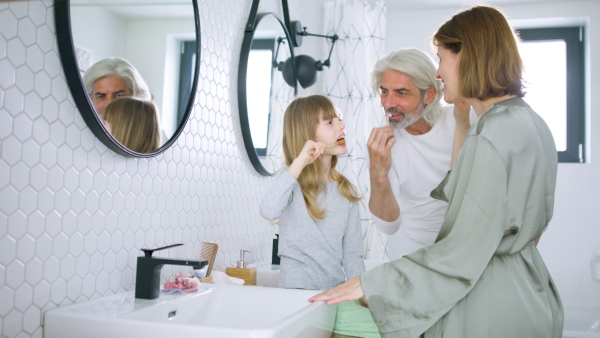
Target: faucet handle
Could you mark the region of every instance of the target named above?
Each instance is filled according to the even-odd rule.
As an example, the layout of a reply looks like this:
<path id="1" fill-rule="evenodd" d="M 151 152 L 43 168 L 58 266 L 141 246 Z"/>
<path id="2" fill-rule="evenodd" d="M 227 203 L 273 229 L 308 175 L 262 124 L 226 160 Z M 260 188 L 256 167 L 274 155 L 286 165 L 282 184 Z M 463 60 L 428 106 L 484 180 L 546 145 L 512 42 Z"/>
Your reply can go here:
<path id="1" fill-rule="evenodd" d="M 184 244 L 182 243 L 177 243 L 179 244 L 174 244 L 162 247 L 151 249 L 145 249 L 143 248 L 141 249 L 144 253 L 146 258 L 147 257 L 152 257 L 153 252 L 174 247 L 181 246 Z"/>

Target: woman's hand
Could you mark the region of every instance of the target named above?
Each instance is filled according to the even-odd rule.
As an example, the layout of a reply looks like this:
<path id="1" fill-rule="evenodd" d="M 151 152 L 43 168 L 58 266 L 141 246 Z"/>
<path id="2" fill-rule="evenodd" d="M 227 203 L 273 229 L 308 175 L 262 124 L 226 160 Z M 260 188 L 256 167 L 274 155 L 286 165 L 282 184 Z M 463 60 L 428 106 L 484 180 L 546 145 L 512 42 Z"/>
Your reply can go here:
<path id="1" fill-rule="evenodd" d="M 325 291 L 312 297 L 308 300 L 309 302 L 324 301 L 328 304 L 335 304 L 344 301 L 348 301 L 361 300 L 361 302 L 364 306 L 368 306 L 362 287 L 361 288 L 360 276 L 357 276 L 335 287 Z"/>
<path id="2" fill-rule="evenodd" d="M 313 163 L 320 156 L 327 151 L 327 147 L 324 143 L 308 140 L 303 147 L 298 156 L 294 160 L 290 166 L 287 171 L 291 176 L 297 179 L 304 168 L 309 164 Z"/>

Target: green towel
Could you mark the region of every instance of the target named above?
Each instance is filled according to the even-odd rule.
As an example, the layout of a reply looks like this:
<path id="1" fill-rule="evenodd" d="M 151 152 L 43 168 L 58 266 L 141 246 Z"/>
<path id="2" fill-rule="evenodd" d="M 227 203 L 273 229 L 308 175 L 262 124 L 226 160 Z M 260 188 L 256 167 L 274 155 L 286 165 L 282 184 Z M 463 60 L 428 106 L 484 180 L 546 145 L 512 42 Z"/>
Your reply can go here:
<path id="1" fill-rule="evenodd" d="M 363 307 L 358 300 L 356 301 L 346 301 L 338 304 L 336 318 L 333 333 L 350 336 L 366 338 L 381 338 L 377 327 L 368 308 Z"/>

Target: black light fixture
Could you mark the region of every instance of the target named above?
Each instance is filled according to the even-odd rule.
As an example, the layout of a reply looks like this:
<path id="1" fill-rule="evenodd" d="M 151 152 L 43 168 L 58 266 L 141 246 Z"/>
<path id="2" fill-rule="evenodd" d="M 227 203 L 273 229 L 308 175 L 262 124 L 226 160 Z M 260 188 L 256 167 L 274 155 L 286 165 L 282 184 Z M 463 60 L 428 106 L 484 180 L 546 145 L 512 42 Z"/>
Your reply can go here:
<path id="1" fill-rule="evenodd" d="M 339 38 L 336 34 L 331 36 L 308 33 L 306 30 L 307 27 L 303 27 L 299 21 L 291 21 L 291 36 L 293 45 L 297 47 L 302 44 L 303 36 L 313 36 L 331 39 L 332 42 L 328 57 L 325 61 L 316 61 L 313 57 L 304 54 L 289 58 L 284 62 L 276 62 L 279 46 L 285 38 L 279 38 L 276 52 L 273 61 L 273 66 L 282 72 L 283 77 L 287 84 L 293 87 L 295 79 L 294 74 L 294 68 L 295 66 L 297 80 L 303 88 L 307 88 L 313 85 L 318 80 L 318 71 L 322 71 L 324 66 L 330 67 L 330 59 L 335 43 Z"/>

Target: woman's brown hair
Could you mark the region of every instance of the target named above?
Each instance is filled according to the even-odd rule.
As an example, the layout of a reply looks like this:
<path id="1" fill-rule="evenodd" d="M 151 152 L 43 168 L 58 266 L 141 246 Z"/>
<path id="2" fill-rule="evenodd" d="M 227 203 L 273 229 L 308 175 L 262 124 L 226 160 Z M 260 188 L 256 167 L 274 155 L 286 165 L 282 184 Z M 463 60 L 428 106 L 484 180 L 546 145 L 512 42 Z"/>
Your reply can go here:
<path id="1" fill-rule="evenodd" d="M 102 112 L 102 118 L 110 124 L 111 130 L 111 134 L 123 145 L 129 149 L 141 153 L 146 153 L 151 152 L 159 148 L 160 144 L 160 129 L 157 109 L 155 104 L 149 101 L 142 100 L 131 97 L 122 97 L 115 100 L 106 105 Z"/>
<path id="2" fill-rule="evenodd" d="M 522 74 L 523 65 L 518 49 L 518 38 L 508 23 L 504 15 L 497 9 L 486 6 L 476 6 L 457 14 L 439 28 L 433 37 L 433 44 L 438 47 L 443 47 L 460 56 L 459 61 L 459 89 L 464 98 L 475 98 L 482 100 L 487 98 L 508 95 L 524 96 Z"/>
<path id="3" fill-rule="evenodd" d="M 299 154 L 306 142 L 315 138 L 316 130 L 320 120 L 329 120 L 340 116 L 339 110 L 330 99 L 321 95 L 314 95 L 297 99 L 290 103 L 285 112 L 284 119 L 283 148 L 286 165 L 290 165 Z M 324 219 L 326 212 L 317 205 L 317 198 L 320 193 L 325 190 L 325 183 L 319 179 L 319 161 L 315 161 L 304 168 L 298 178 L 299 183 L 309 213 L 313 219 Z M 333 180 L 338 182 L 338 189 L 341 195 L 352 202 L 360 200 L 354 188 L 347 178 L 336 170 L 337 156 L 333 155 L 329 175 Z"/>

